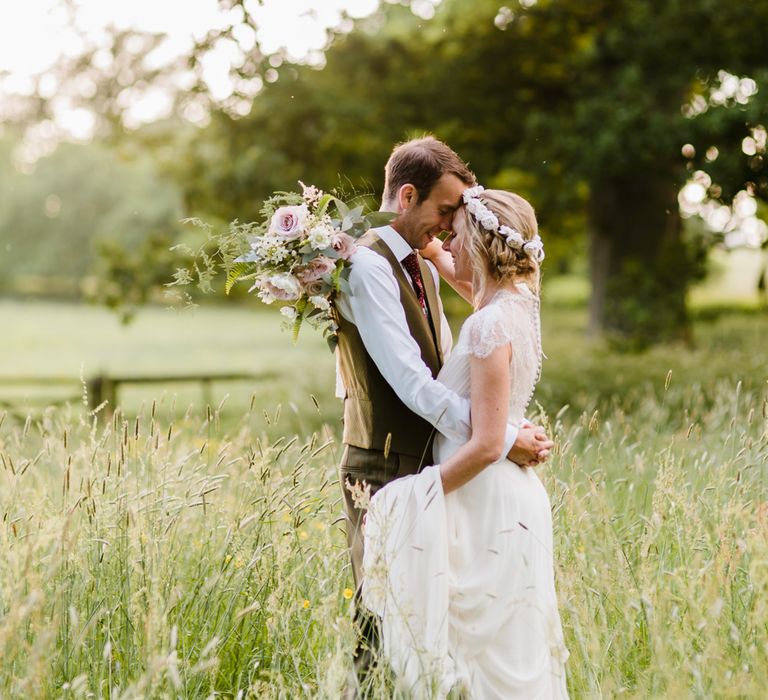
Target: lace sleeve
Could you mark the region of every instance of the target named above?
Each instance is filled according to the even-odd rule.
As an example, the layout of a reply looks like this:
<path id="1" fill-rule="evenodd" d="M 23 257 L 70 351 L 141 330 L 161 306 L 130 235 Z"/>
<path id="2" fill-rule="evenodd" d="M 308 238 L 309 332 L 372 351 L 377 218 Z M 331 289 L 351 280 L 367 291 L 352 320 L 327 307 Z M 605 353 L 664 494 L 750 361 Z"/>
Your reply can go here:
<path id="1" fill-rule="evenodd" d="M 466 351 L 477 358 L 487 358 L 497 347 L 508 344 L 512 341 L 514 333 L 512 318 L 503 312 L 502 308 L 497 305 L 490 305 L 473 314 L 468 321 Z"/>

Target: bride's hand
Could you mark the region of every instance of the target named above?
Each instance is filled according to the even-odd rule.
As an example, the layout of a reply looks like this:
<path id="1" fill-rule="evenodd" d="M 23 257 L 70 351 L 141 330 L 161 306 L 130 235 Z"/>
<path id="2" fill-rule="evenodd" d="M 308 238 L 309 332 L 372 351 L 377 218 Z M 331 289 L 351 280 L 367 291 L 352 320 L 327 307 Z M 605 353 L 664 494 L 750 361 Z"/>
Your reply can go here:
<path id="1" fill-rule="evenodd" d="M 430 261 L 436 268 L 441 277 L 469 303 L 473 303 L 473 292 L 471 282 L 465 281 L 460 281 L 456 279 L 454 262 L 451 253 L 443 248 L 443 243 L 440 239 L 435 238 L 424 248 L 419 251 L 422 257 Z"/>
<path id="2" fill-rule="evenodd" d="M 442 248 L 442 241 L 437 238 L 433 238 L 427 246 L 419 250 L 421 256 L 426 259 L 434 262 L 435 258 L 438 258 L 445 254 Z"/>
<path id="3" fill-rule="evenodd" d="M 554 444 L 546 435 L 541 428 L 526 421 L 521 427 L 514 445 L 508 455 L 509 459 L 519 465 L 531 467 L 536 466 L 547 459 Z"/>

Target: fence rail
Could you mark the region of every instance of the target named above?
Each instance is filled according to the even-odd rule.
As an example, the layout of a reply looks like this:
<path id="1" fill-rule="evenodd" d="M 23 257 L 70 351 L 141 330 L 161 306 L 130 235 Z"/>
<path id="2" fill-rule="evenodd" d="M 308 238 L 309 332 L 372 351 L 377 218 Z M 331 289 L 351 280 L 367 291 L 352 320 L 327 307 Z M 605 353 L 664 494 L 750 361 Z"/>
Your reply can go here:
<path id="1" fill-rule="evenodd" d="M 118 404 L 119 389 L 126 385 L 201 383 L 204 399 L 211 404 L 211 385 L 215 382 L 248 381 L 256 382 L 277 378 L 276 372 L 263 372 L 261 373 L 216 373 L 148 375 L 117 375 L 99 374 L 85 379 L 89 409 L 93 410 L 103 405 L 107 414 L 111 413 Z M 74 387 L 82 385 L 82 381 L 71 377 L 47 376 L 22 377 L 18 376 L 0 376 L 0 387 L 35 386 L 54 387 L 69 386 Z M 0 405 L 12 406 L 8 399 L 0 401 Z M 68 397 L 64 401 L 72 399 Z"/>

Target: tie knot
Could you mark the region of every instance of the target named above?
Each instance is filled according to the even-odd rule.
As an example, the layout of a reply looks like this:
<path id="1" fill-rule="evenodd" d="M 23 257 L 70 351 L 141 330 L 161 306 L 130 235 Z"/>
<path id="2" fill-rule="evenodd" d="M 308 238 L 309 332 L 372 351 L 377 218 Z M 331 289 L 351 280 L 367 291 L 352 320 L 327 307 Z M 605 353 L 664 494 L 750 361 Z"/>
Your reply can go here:
<path id="1" fill-rule="evenodd" d="M 403 265 L 412 277 L 419 275 L 420 277 L 420 269 L 417 254 L 414 250 L 401 260 Z"/>
<path id="2" fill-rule="evenodd" d="M 408 274 L 411 278 L 418 301 L 425 315 L 428 314 L 425 291 L 418 259 L 416 252 L 413 251 L 402 259 L 402 264 Z"/>

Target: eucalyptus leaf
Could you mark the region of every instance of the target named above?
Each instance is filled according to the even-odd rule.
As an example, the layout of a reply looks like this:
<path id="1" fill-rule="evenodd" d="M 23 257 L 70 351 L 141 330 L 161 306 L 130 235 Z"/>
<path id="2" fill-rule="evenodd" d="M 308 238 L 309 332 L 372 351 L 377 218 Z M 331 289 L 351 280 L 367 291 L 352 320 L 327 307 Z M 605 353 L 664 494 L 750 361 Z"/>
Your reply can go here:
<path id="1" fill-rule="evenodd" d="M 347 233 L 355 238 L 359 238 L 369 230 L 370 228 L 364 220 L 355 224 L 351 228 Z"/>
<path id="2" fill-rule="evenodd" d="M 348 206 L 341 200 L 337 198 L 334 198 L 334 203 L 336 207 L 338 214 L 342 220 L 349 216 L 350 210 Z"/>
<path id="3" fill-rule="evenodd" d="M 307 297 L 303 297 L 298 300 L 294 306 L 297 312 L 296 318 L 293 324 L 292 339 L 294 345 L 298 342 L 299 332 L 304 318 L 304 314 L 308 305 Z"/>
<path id="4" fill-rule="evenodd" d="M 237 257 L 232 261 L 235 263 L 239 263 L 258 262 L 258 256 L 255 251 L 250 251 L 246 253 Z"/>
<path id="5" fill-rule="evenodd" d="M 348 280 L 340 276 L 337 281 L 338 288 L 342 293 L 346 294 L 351 295 L 352 291 Z"/>
<path id="6" fill-rule="evenodd" d="M 393 212 L 381 211 L 369 212 L 365 217 L 365 219 L 371 228 L 375 228 L 389 225 L 397 216 L 397 214 Z"/>
<path id="7" fill-rule="evenodd" d="M 325 194 L 319 199 L 317 206 L 317 213 L 320 217 L 325 214 L 329 204 L 334 200 L 333 196 L 329 194 Z"/>

